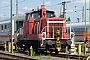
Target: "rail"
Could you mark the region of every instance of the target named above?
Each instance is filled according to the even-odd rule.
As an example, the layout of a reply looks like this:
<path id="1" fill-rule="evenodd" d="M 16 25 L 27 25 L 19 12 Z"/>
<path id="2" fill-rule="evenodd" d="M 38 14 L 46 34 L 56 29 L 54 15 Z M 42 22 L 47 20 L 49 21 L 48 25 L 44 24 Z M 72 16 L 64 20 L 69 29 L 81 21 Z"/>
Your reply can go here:
<path id="1" fill-rule="evenodd" d="M 60 57 L 72 59 L 77 59 L 84 60 L 88 57 L 81 55 L 76 55 L 64 54 L 56 54 L 58 55 L 53 54 L 50 56 Z"/>
<path id="2" fill-rule="evenodd" d="M 54 55 L 54 57 L 58 57 L 70 59 L 83 60 L 89 60 L 90 59 L 90 55 L 88 56 L 75 54 L 74 55 L 72 54 L 61 53 L 57 54 L 53 53 L 52 54 L 48 53 L 44 55 L 48 56 L 49 55 L 53 57 Z"/>
<path id="3" fill-rule="evenodd" d="M 16 54 L 18 53 L 14 54 L 16 53 L 12 54 L 6 52 L 0 51 L 0 59 L 7 60 L 38 60 L 33 58 L 32 58 L 28 56 L 22 55 Z"/>

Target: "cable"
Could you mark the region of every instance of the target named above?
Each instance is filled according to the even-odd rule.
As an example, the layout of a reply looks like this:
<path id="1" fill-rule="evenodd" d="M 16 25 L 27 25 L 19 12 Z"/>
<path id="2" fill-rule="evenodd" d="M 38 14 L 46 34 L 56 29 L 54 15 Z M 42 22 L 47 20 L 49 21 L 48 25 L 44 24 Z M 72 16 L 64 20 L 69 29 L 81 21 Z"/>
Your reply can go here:
<path id="1" fill-rule="evenodd" d="M 48 7 L 58 6 L 58 4 L 55 5 L 47 6 Z"/>
<path id="2" fill-rule="evenodd" d="M 23 0 L 17 3 L 21 3 L 27 0 Z"/>
<path id="3" fill-rule="evenodd" d="M 9 5 L 1 7 L 0 8 L 0 9 L 3 8 L 11 6 Z M 23 0 L 17 3 L 21 3 L 27 0 Z M 12 5 L 14 5 L 13 3 Z"/>

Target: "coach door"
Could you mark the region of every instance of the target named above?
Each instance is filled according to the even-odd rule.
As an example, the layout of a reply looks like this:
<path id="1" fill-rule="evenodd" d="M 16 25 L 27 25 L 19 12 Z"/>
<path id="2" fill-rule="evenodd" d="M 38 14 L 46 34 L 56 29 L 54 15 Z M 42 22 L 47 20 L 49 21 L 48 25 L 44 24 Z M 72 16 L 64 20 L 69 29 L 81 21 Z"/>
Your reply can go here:
<path id="1" fill-rule="evenodd" d="M 23 35 L 23 21 L 17 21 L 16 24 L 16 28 L 17 32 L 21 35 Z"/>

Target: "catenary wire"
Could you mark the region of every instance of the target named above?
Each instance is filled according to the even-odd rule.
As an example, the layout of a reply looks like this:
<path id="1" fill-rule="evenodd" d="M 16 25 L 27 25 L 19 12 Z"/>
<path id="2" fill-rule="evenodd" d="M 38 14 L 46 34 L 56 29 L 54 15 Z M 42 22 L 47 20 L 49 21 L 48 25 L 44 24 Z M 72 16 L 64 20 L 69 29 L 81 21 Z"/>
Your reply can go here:
<path id="1" fill-rule="evenodd" d="M 11 6 L 9 5 L 5 5 L 7 6 L 0 7 L 0 9 Z M 17 3 L 21 3 L 27 0 L 23 0 Z M 13 3 L 12 5 L 14 5 Z"/>

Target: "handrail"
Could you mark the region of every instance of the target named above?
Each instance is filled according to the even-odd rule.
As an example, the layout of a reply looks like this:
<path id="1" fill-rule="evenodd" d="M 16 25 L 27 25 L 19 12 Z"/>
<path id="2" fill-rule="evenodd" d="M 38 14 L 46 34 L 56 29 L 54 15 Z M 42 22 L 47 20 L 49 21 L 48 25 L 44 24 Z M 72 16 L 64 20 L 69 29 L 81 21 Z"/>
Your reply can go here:
<path id="1" fill-rule="evenodd" d="M 67 27 L 65 26 L 61 27 L 63 26 L 45 26 L 45 27 L 44 26 L 41 32 L 41 33 L 44 32 L 46 32 L 46 28 L 52 28 L 53 32 L 52 30 L 53 34 L 53 39 L 55 35 L 54 34 L 55 30 L 54 30 L 56 27 L 61 28 L 62 32 L 62 39 L 63 37 L 63 31 L 64 27 Z M 70 35 L 71 33 L 71 28 L 70 30 Z M 45 29 L 45 31 L 43 30 Z M 69 26 L 69 28 L 70 28 L 70 27 Z"/>
<path id="2" fill-rule="evenodd" d="M 37 34 L 40 33 L 40 26 L 39 22 L 36 22 L 34 26 L 34 35 L 35 33 L 35 27 L 37 24 L 37 28 L 36 31 L 37 29 Z M 38 31 L 39 28 L 39 33 Z"/>

